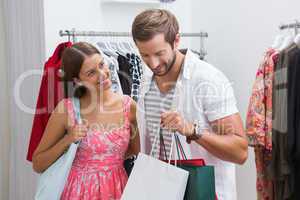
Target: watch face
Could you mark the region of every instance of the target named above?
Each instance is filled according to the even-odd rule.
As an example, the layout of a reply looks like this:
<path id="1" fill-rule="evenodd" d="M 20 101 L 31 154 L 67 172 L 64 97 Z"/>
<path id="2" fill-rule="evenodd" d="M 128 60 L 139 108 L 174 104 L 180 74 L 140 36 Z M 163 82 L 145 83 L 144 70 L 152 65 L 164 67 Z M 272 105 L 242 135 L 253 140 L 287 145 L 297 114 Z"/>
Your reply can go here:
<path id="1" fill-rule="evenodd" d="M 196 135 L 201 135 L 201 131 L 202 132 L 200 127 L 197 123 L 196 126 L 196 131 L 195 129 Z"/>

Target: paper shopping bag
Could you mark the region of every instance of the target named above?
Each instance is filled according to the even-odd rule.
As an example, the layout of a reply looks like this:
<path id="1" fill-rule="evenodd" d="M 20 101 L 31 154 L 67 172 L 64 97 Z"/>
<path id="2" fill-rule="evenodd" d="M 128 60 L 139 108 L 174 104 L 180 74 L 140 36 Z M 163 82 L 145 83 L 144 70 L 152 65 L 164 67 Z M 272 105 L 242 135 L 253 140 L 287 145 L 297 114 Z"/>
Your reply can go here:
<path id="1" fill-rule="evenodd" d="M 143 153 L 139 153 L 137 160 L 136 160 L 130 176 L 127 183 L 122 196 L 121 200 L 166 200 L 170 199 L 175 200 L 183 200 L 187 183 L 189 173 L 184 170 L 152 157 L 144 154 Z"/>
<path id="2" fill-rule="evenodd" d="M 183 160 L 171 160 L 170 163 L 176 165 L 181 168 L 189 172 L 189 176 L 186 190 L 184 200 L 217 200 L 215 188 L 215 183 L 214 166 L 206 166 L 204 159 L 187 159 L 184 150 L 178 137 L 175 133 L 175 137 L 177 152 L 179 158 L 183 158 Z"/>

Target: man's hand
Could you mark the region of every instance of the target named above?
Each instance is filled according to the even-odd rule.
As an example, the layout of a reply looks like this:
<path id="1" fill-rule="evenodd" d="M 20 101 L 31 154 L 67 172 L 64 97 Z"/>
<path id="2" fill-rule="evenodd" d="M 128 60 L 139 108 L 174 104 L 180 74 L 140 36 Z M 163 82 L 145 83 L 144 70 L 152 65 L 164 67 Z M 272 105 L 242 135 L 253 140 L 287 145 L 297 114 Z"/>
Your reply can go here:
<path id="1" fill-rule="evenodd" d="M 168 111 L 170 112 L 165 112 L 161 114 L 161 127 L 164 128 L 168 129 L 172 131 L 177 131 L 181 134 L 185 136 L 188 136 L 193 134 L 194 130 L 194 126 L 193 124 L 186 121 L 178 112 L 174 111 Z"/>

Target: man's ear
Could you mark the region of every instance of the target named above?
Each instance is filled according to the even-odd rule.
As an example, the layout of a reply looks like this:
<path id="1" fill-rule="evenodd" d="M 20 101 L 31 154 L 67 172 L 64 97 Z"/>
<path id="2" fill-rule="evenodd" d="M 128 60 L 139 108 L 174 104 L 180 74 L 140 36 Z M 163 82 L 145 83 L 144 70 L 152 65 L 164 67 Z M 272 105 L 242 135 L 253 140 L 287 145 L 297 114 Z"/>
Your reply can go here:
<path id="1" fill-rule="evenodd" d="M 178 49 L 180 40 L 180 35 L 178 32 L 175 37 L 174 44 L 174 48 L 177 49 Z"/>

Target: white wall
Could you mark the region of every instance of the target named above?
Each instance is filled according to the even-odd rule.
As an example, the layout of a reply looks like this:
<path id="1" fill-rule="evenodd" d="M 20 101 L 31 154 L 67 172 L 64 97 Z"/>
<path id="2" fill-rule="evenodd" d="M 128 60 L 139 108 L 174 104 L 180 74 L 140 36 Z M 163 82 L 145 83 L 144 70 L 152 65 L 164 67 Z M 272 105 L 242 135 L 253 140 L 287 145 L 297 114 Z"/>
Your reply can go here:
<path id="1" fill-rule="evenodd" d="M 156 7 L 160 7 L 160 4 L 154 4 L 122 3 L 118 4 L 114 3 L 110 4 L 104 4 L 99 0 L 91 0 L 87 1 L 77 0 L 66 0 L 62 1 L 58 0 L 44 0 L 45 15 L 44 19 L 45 23 L 46 53 L 46 57 L 49 57 L 59 42 L 68 41 L 68 37 L 59 37 L 58 30 L 70 30 L 74 27 L 76 30 L 95 31 L 118 31 L 127 32 L 131 31 L 131 25 L 134 18 L 138 13 L 147 8 Z M 179 1 L 173 4 L 162 4 L 166 7 L 178 14 L 179 21 L 182 25 L 182 31 L 188 31 L 191 29 L 190 14 L 190 3 Z M 93 39 L 82 38 L 85 40 L 91 40 L 90 43 L 104 38 L 91 38 Z"/>
<path id="2" fill-rule="evenodd" d="M 3 4 L 1 0 L 0 5 L 0 67 L 0 84 L 1 88 L 0 97 L 0 108 L 1 112 L 0 119 L 0 172 L 0 199 L 8 199 L 9 194 L 8 190 L 9 180 L 8 174 L 9 174 L 9 145 L 10 142 L 9 139 L 10 133 L 9 135 L 8 116 L 8 88 L 7 80 L 6 55 L 6 49 L 5 34 L 4 25 Z"/>
<path id="3" fill-rule="evenodd" d="M 258 66 L 264 52 L 272 43 L 274 38 L 279 31 L 278 26 L 282 23 L 293 23 L 295 19 L 300 19 L 299 9 L 300 5 L 300 1 L 292 0 L 281 1 L 279 0 L 270 0 L 262 1 L 258 0 L 246 1 L 235 0 L 225 1 L 209 0 L 211 1 L 193 1 L 192 10 L 192 27 L 194 31 L 198 31 L 199 29 L 203 29 L 209 33 L 209 36 L 206 45 L 208 52 L 207 60 L 223 71 L 233 83 L 241 115 L 245 119 L 247 108 L 252 86 Z M 237 173 L 238 195 L 238 199 L 245 200 L 251 200 L 256 199 L 255 181 L 256 177 L 253 148 L 249 148 L 250 155 L 247 162 L 244 166 L 238 167 Z"/>

